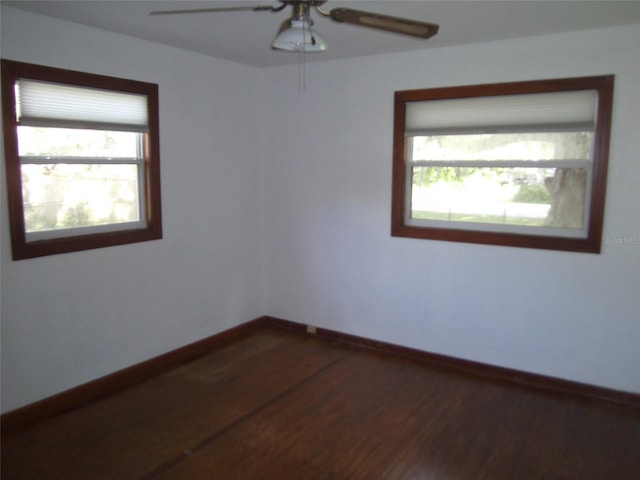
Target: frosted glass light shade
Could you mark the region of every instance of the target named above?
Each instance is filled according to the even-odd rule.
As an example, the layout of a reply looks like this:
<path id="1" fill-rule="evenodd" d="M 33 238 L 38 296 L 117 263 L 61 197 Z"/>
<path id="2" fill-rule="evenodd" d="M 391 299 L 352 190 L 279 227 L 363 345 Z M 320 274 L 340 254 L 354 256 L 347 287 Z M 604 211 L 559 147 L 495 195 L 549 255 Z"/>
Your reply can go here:
<path id="1" fill-rule="evenodd" d="M 324 40 L 315 30 L 311 29 L 310 25 L 307 21 L 295 20 L 291 20 L 291 26 L 278 34 L 272 43 L 272 47 L 281 50 L 296 52 L 298 51 L 311 52 L 317 52 L 327 50 L 327 45 Z"/>

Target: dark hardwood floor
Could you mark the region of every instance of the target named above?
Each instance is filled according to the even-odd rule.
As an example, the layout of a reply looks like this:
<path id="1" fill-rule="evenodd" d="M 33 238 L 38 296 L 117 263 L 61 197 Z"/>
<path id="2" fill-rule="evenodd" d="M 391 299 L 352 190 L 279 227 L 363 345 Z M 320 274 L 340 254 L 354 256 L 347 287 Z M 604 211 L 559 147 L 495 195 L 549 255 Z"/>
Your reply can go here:
<path id="1" fill-rule="evenodd" d="M 2 439 L 2 480 L 83 479 L 364 479 L 512 480 L 521 479 L 640 480 L 640 409 L 550 392 L 426 366 L 418 362 L 374 352 L 343 347 L 316 338 L 260 326 L 209 355 L 125 391 L 26 428 L 5 434 Z"/>

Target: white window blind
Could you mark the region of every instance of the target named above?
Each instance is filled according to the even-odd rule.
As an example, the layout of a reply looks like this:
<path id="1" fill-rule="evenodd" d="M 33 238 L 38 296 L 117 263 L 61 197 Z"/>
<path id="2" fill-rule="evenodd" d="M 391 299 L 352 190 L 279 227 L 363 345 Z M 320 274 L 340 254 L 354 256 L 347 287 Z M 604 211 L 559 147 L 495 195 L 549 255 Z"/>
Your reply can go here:
<path id="1" fill-rule="evenodd" d="M 449 99 L 406 102 L 405 135 L 412 136 L 439 133 L 463 133 L 495 131 L 521 131 L 581 129 L 592 130 L 595 126 L 597 95 L 595 90 L 576 91 Z"/>
<path id="2" fill-rule="evenodd" d="M 21 79 L 16 82 L 17 112 L 17 120 L 20 125 L 77 128 L 88 128 L 143 132 L 148 132 L 147 96 L 136 94 L 118 92 L 107 90 L 73 86 L 32 80 Z"/>

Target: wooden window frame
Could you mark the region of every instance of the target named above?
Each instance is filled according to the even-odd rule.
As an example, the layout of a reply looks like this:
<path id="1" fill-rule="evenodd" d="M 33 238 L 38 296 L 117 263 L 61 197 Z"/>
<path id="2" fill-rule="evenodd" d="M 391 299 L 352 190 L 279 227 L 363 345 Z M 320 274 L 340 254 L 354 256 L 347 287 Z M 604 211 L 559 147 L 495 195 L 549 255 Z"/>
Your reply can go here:
<path id="1" fill-rule="evenodd" d="M 17 260 L 154 240 L 162 238 L 162 225 L 160 179 L 159 143 L 158 84 L 156 84 L 62 69 L 2 59 L 2 101 L 4 146 L 8 200 L 9 220 L 13 260 Z M 148 133 L 143 133 L 144 197 L 146 227 L 142 228 L 117 230 L 99 233 L 90 233 L 64 237 L 27 241 L 25 227 L 20 160 L 19 156 L 14 86 L 17 80 L 21 79 L 38 80 L 89 88 L 95 88 L 120 92 L 147 95 Z"/>
<path id="2" fill-rule="evenodd" d="M 448 241 L 592 253 L 600 253 L 602 240 L 613 96 L 614 75 L 601 76 L 462 86 L 428 89 L 397 91 L 394 96 L 394 113 L 391 236 Z M 576 238 L 535 234 L 501 232 L 473 229 L 431 227 L 408 225 L 405 220 L 405 209 L 411 207 L 407 204 L 407 150 L 408 140 L 405 135 L 406 106 L 408 102 L 418 102 L 435 100 L 555 92 L 579 91 L 577 90 L 596 90 L 598 94 L 595 135 L 591 175 L 589 211 L 586 238 Z"/>

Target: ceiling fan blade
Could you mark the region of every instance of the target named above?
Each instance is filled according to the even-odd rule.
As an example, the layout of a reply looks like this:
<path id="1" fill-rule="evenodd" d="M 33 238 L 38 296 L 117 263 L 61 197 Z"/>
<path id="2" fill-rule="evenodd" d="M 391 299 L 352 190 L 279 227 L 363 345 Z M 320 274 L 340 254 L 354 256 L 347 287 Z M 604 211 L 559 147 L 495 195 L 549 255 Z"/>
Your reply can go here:
<path id="1" fill-rule="evenodd" d="M 347 23 L 416 37 L 426 39 L 431 37 L 438 33 L 439 26 L 435 24 L 396 17 L 380 14 L 344 8 L 336 8 L 330 11 L 330 16 L 334 21 L 342 23 Z"/>
<path id="2" fill-rule="evenodd" d="M 280 6 L 262 5 L 258 5 L 256 6 L 221 7 L 195 9 L 176 10 L 160 11 L 154 11 L 150 12 L 150 15 L 162 15 L 185 14 L 220 12 L 243 11 L 278 11 L 282 9 Z"/>

